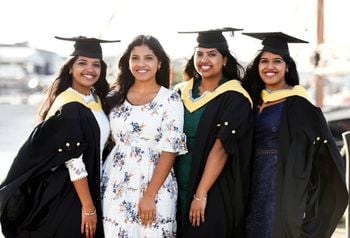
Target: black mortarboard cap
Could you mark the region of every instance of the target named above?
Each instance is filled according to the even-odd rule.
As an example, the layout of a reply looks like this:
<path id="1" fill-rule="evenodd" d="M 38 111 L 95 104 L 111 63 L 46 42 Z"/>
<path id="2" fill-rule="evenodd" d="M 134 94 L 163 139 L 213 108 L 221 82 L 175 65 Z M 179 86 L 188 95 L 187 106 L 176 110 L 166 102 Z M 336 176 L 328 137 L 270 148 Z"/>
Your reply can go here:
<path id="1" fill-rule="evenodd" d="M 226 39 L 222 33 L 225 32 L 231 32 L 232 37 L 234 33 L 234 31 L 240 31 L 244 29 L 239 29 L 230 27 L 226 27 L 224 28 L 218 29 L 214 29 L 202 31 L 198 31 L 178 32 L 179 33 L 198 33 L 197 41 L 198 43 L 198 47 L 209 48 L 228 49 L 228 45 Z"/>
<path id="2" fill-rule="evenodd" d="M 105 43 L 120 42 L 120 40 L 103 40 L 95 38 L 88 38 L 84 36 L 75 37 L 69 38 L 55 36 L 56 39 L 64 40 L 69 41 L 75 41 L 73 53 L 70 55 L 75 56 L 83 56 L 93 58 L 101 58 L 102 60 L 102 49 L 100 43 Z"/>
<path id="3" fill-rule="evenodd" d="M 281 32 L 267 32 L 247 33 L 245 32 L 241 34 L 247 35 L 261 40 L 262 40 L 262 43 L 263 47 L 262 51 L 267 51 L 275 54 L 284 55 L 289 55 L 289 52 L 288 43 L 307 43 L 309 42 L 294 37 Z"/>

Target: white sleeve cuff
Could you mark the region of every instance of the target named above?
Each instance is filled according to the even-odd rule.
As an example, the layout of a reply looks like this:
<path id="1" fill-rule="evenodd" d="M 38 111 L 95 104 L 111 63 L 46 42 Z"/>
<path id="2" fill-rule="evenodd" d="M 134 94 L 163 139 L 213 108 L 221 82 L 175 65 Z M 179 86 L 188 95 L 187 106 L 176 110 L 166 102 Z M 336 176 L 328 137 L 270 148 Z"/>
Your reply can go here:
<path id="1" fill-rule="evenodd" d="M 88 174 L 86 170 L 85 165 L 82 159 L 82 155 L 78 158 L 74 158 L 65 162 L 65 165 L 68 169 L 71 181 L 75 181 L 83 178 L 88 176 Z"/>

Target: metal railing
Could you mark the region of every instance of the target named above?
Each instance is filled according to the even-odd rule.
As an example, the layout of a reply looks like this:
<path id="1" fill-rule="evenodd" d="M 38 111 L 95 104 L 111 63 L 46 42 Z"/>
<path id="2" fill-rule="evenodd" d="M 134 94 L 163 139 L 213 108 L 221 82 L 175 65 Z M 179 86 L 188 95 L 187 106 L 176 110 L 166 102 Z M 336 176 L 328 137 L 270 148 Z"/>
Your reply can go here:
<path id="1" fill-rule="evenodd" d="M 350 131 L 346 131 L 342 133 L 342 137 L 344 142 L 344 145 L 341 151 L 341 153 L 346 160 L 346 183 L 348 191 L 349 191 L 350 177 L 349 178 L 350 168 L 349 164 L 350 158 Z M 349 218 L 350 220 L 349 205 L 349 199 L 347 208 L 345 212 L 345 223 L 346 237 L 349 238 L 350 236 L 350 223 Z"/>

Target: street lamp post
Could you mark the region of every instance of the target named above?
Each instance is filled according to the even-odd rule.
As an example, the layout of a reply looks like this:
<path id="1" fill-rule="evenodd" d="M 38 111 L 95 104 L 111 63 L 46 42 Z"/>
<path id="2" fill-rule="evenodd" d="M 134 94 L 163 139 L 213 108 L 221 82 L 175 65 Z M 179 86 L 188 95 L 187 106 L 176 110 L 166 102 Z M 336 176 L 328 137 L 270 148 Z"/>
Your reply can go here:
<path id="1" fill-rule="evenodd" d="M 315 54 L 315 68 L 320 67 L 319 62 L 321 58 L 320 46 L 324 43 L 324 0 L 317 0 L 317 47 L 318 49 Z M 316 83 L 315 87 L 316 95 L 316 105 L 322 108 L 323 107 L 324 85 L 324 80 L 322 75 L 316 73 L 315 77 Z"/>

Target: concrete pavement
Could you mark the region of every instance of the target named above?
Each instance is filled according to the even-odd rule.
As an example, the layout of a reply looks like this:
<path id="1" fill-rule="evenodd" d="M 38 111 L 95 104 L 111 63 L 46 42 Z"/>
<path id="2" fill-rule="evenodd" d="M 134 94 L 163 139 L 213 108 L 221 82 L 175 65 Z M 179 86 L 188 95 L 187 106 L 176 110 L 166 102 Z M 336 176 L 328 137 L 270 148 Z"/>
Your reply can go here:
<path id="1" fill-rule="evenodd" d="M 346 231 L 344 227 L 338 227 L 335 231 L 332 236 L 332 238 L 346 238 Z"/>

